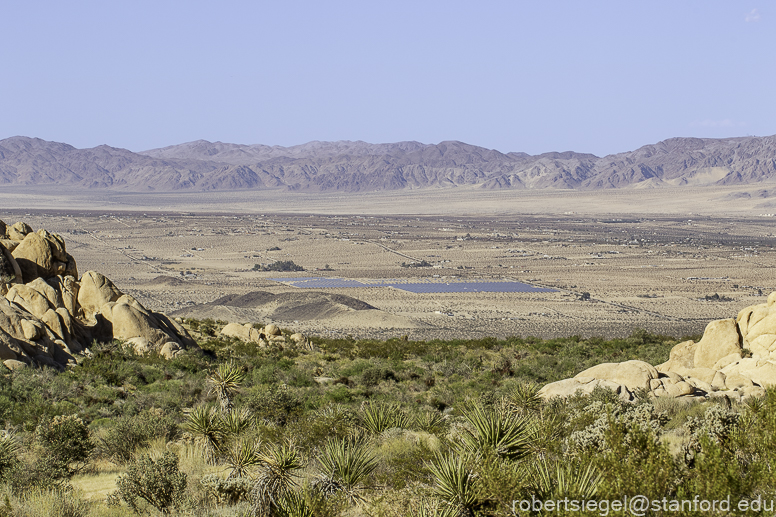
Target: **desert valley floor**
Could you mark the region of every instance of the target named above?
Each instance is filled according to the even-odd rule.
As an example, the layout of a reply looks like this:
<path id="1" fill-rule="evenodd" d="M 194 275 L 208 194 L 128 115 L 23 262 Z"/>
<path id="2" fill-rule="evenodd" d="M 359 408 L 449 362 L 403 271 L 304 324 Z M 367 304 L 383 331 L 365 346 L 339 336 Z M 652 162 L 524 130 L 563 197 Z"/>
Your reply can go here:
<path id="1" fill-rule="evenodd" d="M 776 257 L 772 217 L 761 214 L 597 214 L 588 210 L 550 215 L 515 214 L 459 215 L 363 215 L 307 214 L 297 205 L 296 212 L 218 209 L 211 205 L 204 211 L 125 206 L 81 209 L 70 207 L 46 209 L 0 208 L 0 218 L 10 224 L 18 220 L 63 235 L 80 271 L 99 270 L 147 307 L 176 315 L 244 322 L 272 322 L 304 332 L 331 336 L 441 338 L 520 335 L 546 337 L 573 335 L 623 336 L 639 328 L 678 337 L 701 333 L 710 320 L 734 316 L 737 308 L 763 302 L 776 285 L 773 273 Z M 536 293 L 413 293 L 390 287 L 302 289 L 269 279 L 303 276 L 372 281 L 387 279 L 432 283 L 445 282 L 514 280 L 557 291 Z M 260 272 L 254 267 L 280 261 L 292 261 L 306 270 L 298 273 Z M 406 267 L 424 261 L 428 267 Z"/>

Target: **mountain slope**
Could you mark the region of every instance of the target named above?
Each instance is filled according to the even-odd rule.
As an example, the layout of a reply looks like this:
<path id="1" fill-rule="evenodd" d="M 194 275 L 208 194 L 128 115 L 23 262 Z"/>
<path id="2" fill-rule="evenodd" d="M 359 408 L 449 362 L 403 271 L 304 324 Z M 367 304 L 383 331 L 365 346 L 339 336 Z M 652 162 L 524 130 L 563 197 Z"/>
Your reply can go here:
<path id="1" fill-rule="evenodd" d="M 430 188 L 475 185 L 488 189 L 582 189 L 587 190 L 671 186 L 737 185 L 776 182 L 776 136 L 719 139 L 673 138 L 632 151 L 601 157 L 586 153 L 554 152 L 533 156 L 519 152 L 504 153 L 455 141 L 427 144 L 408 142 L 389 144 L 370 144 L 363 142 L 313 142 L 291 147 L 233 144 L 201 140 L 137 153 L 104 145 L 89 149 L 78 149 L 66 144 L 25 137 L 16 137 L 0 140 L 0 184 L 33 185 L 60 185 L 140 191 L 267 189 L 279 188 L 294 191 L 340 191 L 349 192 Z"/>

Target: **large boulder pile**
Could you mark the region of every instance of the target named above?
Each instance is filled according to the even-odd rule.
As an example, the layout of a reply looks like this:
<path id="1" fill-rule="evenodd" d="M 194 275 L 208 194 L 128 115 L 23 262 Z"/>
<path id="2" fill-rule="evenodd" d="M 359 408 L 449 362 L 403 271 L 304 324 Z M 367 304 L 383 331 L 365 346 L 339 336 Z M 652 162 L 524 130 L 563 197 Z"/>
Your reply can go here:
<path id="1" fill-rule="evenodd" d="M 43 229 L 34 232 L 27 224 L 19 222 L 10 227 L 0 220 L 0 358 L 7 367 L 13 369 L 29 365 L 46 365 L 59 368 L 75 363 L 75 355 L 87 352 L 86 348 L 93 340 L 106 341 L 120 339 L 130 342 L 138 353 L 156 351 L 167 357 L 174 357 L 182 350 L 196 345 L 183 327 L 163 314 L 148 310 L 131 296 L 123 293 L 108 279 L 99 273 L 90 271 L 79 278 L 75 260 L 67 253 L 64 239 Z"/>
<path id="2" fill-rule="evenodd" d="M 776 291 L 768 297 L 767 302 L 745 308 L 734 318 L 714 321 L 708 324 L 700 341 L 685 341 L 674 346 L 667 362 L 654 367 L 643 361 L 628 361 L 621 363 L 605 363 L 588 369 L 571 378 L 548 384 L 539 393 L 546 399 L 569 396 L 577 393 L 590 393 L 598 386 L 614 389 L 623 400 L 634 400 L 637 390 L 655 397 L 694 398 L 725 397 L 735 400 L 762 395 L 767 387 L 776 385 Z"/>

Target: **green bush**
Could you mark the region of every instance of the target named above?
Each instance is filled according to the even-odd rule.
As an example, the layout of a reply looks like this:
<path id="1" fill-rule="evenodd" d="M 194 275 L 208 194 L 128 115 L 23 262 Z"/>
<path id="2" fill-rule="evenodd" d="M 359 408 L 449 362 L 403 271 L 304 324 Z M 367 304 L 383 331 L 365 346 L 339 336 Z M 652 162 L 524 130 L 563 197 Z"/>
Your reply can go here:
<path id="1" fill-rule="evenodd" d="M 253 387 L 247 395 L 243 398 L 242 403 L 244 406 L 249 408 L 256 418 L 267 423 L 279 425 L 284 425 L 290 418 L 298 413 L 302 408 L 302 403 L 291 391 L 285 384 L 275 384 L 273 385 L 261 385 Z"/>
<path id="2" fill-rule="evenodd" d="M 214 474 L 204 476 L 199 483 L 204 487 L 209 496 L 218 504 L 228 504 L 232 505 L 242 501 L 247 501 L 253 486 L 253 481 L 246 477 L 237 477 L 223 478 Z"/>
<path id="3" fill-rule="evenodd" d="M 149 410 L 134 416 L 124 416 L 115 420 L 112 425 L 104 429 L 98 441 L 98 448 L 100 455 L 118 464 L 126 464 L 138 448 L 146 446 L 155 438 L 165 438 L 169 440 L 175 440 L 178 435 L 178 427 L 173 419 L 157 410 Z"/>
<path id="4" fill-rule="evenodd" d="M 178 466 L 178 458 L 173 452 L 165 452 L 156 462 L 149 455 L 143 455 L 129 465 L 125 474 L 119 476 L 116 482 L 117 490 L 112 496 L 112 501 L 122 500 L 135 512 L 140 512 L 140 500 L 143 500 L 159 511 L 166 514 L 175 508 L 179 508 L 183 502 L 184 493 L 187 483 L 187 475 L 181 472 Z"/>
<path id="5" fill-rule="evenodd" d="M 88 427 L 81 418 L 74 415 L 56 416 L 52 419 L 39 425 L 36 430 L 35 435 L 37 443 L 43 447 L 46 455 L 72 474 L 83 468 L 94 447 L 90 439 L 90 432 Z"/>
<path id="6" fill-rule="evenodd" d="M 369 368 L 364 370 L 361 376 L 362 384 L 366 386 L 374 386 L 385 380 L 391 380 L 396 381 L 396 376 L 394 372 L 386 368 Z"/>

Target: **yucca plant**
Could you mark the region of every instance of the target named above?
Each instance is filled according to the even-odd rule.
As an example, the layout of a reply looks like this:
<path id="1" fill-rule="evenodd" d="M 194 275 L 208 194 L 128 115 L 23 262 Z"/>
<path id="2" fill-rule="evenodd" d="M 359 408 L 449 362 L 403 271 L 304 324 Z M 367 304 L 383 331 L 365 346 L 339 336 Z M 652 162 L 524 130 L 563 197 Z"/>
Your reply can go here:
<path id="1" fill-rule="evenodd" d="M 313 517 L 314 513 L 312 509 L 309 505 L 307 499 L 304 494 L 296 491 L 290 491 L 278 501 L 277 514 L 281 517 Z"/>
<path id="2" fill-rule="evenodd" d="M 485 409 L 478 404 L 471 403 L 464 406 L 462 413 L 472 429 L 465 428 L 462 434 L 462 442 L 460 446 L 464 451 L 475 454 L 481 454 L 491 451 L 502 457 L 512 459 L 518 459 L 527 455 L 530 449 L 530 431 L 527 419 L 518 417 L 511 413 L 507 413 L 493 409 Z"/>
<path id="3" fill-rule="evenodd" d="M 561 440 L 563 435 L 565 423 L 562 417 L 557 414 L 541 414 L 528 419 L 527 426 L 528 441 L 530 450 L 534 453 L 545 453 Z"/>
<path id="4" fill-rule="evenodd" d="M 368 403 L 364 405 L 361 414 L 361 425 L 369 432 L 373 434 L 379 434 L 387 429 L 394 428 L 405 428 L 409 427 L 409 419 L 398 404 Z"/>
<path id="5" fill-rule="evenodd" d="M 239 410 L 233 409 L 229 411 L 222 413 L 220 417 L 223 424 L 224 430 L 228 435 L 237 436 L 254 425 L 254 420 L 253 415 L 248 408 L 242 408 Z"/>
<path id="6" fill-rule="evenodd" d="M 560 499 L 567 498 L 581 500 L 591 499 L 595 497 L 602 479 L 602 475 L 596 471 L 592 464 L 585 466 L 575 461 L 559 461 L 549 462 L 543 458 L 536 466 L 533 476 L 533 485 L 537 496 L 542 499 Z"/>
<path id="7" fill-rule="evenodd" d="M 377 467 L 377 461 L 368 444 L 362 441 L 352 439 L 338 440 L 329 439 L 324 444 L 318 457 L 318 461 L 320 465 L 320 474 L 315 486 L 324 493 L 342 492 L 351 502 L 358 501 L 363 501 L 363 497 L 359 494 L 359 490 L 363 487 L 363 483 Z"/>
<path id="8" fill-rule="evenodd" d="M 433 462 L 427 466 L 436 479 L 433 489 L 434 494 L 443 500 L 451 509 L 452 514 L 459 516 L 473 516 L 478 500 L 474 476 L 461 455 L 437 455 Z"/>
<path id="9" fill-rule="evenodd" d="M 11 431 L 4 430 L 0 432 L 0 477 L 4 474 L 6 470 L 11 468 L 17 461 L 17 457 L 20 450 L 19 444 L 15 436 Z"/>
<path id="10" fill-rule="evenodd" d="M 221 406 L 221 410 L 224 412 L 231 410 L 233 405 L 231 399 L 238 390 L 244 378 L 244 373 L 235 363 L 231 362 L 219 364 L 215 372 L 208 376 L 207 381 L 209 392 L 214 393 L 217 397 Z"/>
<path id="11" fill-rule="evenodd" d="M 261 442 L 255 440 L 239 441 L 231 446 L 233 447 L 228 448 L 225 455 L 226 464 L 232 470 L 227 478 L 234 478 L 247 477 L 251 468 L 258 466 L 261 462 L 260 455 Z"/>
<path id="12" fill-rule="evenodd" d="M 415 427 L 419 430 L 430 433 L 435 434 L 443 432 L 447 426 L 447 424 L 442 414 L 436 411 L 425 411 L 417 414 L 415 417 Z"/>
<path id="13" fill-rule="evenodd" d="M 536 384 L 528 382 L 519 382 L 502 400 L 502 405 L 507 409 L 513 412 L 520 414 L 537 411 L 542 405 L 542 400 L 539 393 L 541 387 Z"/>
<path id="14" fill-rule="evenodd" d="M 217 410 L 213 407 L 199 406 L 190 412 L 187 420 L 184 425 L 184 428 L 196 436 L 204 445 L 206 460 L 211 463 L 213 463 L 226 435 L 223 422 Z"/>
<path id="15" fill-rule="evenodd" d="M 296 480 L 298 473 L 305 465 L 300 453 L 293 443 L 287 441 L 280 443 L 274 443 L 266 447 L 259 452 L 260 472 L 257 478 L 256 489 L 268 496 L 270 500 L 275 501 L 289 493 L 298 486 Z"/>

